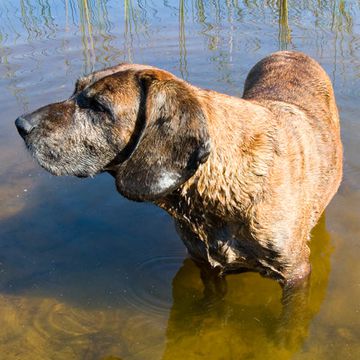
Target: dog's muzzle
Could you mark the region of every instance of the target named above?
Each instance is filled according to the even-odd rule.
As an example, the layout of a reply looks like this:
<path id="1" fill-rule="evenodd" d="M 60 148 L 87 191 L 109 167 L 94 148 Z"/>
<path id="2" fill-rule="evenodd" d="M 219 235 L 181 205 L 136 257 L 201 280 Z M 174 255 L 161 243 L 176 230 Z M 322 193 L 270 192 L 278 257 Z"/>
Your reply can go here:
<path id="1" fill-rule="evenodd" d="M 18 131 L 22 138 L 25 139 L 26 136 L 30 134 L 30 132 L 37 126 L 31 121 L 31 117 L 30 119 L 28 119 L 25 117 L 21 116 L 16 119 L 15 124 Z"/>

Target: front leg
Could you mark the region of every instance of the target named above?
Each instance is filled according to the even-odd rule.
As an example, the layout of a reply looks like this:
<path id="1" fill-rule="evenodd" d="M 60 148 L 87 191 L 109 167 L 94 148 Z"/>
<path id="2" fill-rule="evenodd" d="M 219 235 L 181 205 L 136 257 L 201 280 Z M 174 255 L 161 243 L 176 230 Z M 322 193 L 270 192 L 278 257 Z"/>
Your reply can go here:
<path id="1" fill-rule="evenodd" d="M 310 276 L 307 276 L 306 278 L 296 282 L 289 282 L 283 285 L 282 302 L 282 310 L 275 333 L 275 340 L 278 345 L 288 349 L 293 349 L 303 343 L 304 339 L 307 337 L 309 325 L 312 315 L 309 306 L 309 294 Z"/>
<path id="2" fill-rule="evenodd" d="M 300 284 L 308 282 L 309 277 L 311 273 L 310 254 L 310 250 L 306 242 L 296 256 L 291 254 L 291 250 L 287 250 L 284 257 L 285 259 L 285 269 L 283 273 L 283 278 L 280 282 L 284 289 L 295 288 Z"/>
<path id="3" fill-rule="evenodd" d="M 223 299 L 227 292 L 227 285 L 226 281 L 225 276 L 222 272 L 218 267 L 213 268 L 209 264 L 195 261 L 196 264 L 200 270 L 200 274 L 202 282 L 204 286 L 204 299 L 211 302 L 215 302 Z"/>

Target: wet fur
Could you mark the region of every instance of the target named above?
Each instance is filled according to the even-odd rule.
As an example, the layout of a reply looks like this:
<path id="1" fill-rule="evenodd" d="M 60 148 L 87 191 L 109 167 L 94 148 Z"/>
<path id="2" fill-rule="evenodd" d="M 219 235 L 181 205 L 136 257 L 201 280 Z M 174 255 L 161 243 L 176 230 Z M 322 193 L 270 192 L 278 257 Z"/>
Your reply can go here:
<path id="1" fill-rule="evenodd" d="M 285 283 L 305 278 L 310 272 L 308 243 L 310 231 L 339 187 L 342 174 L 342 151 L 338 114 L 330 80 L 318 63 L 300 52 L 277 52 L 263 59 L 251 70 L 246 80 L 243 98 L 237 98 L 193 86 L 165 71 L 148 66 L 124 64 L 92 74 L 78 81 L 73 96 L 65 102 L 50 105 L 24 117 L 37 126 L 24 140 L 42 166 L 56 175 L 92 176 L 103 171 L 108 171 L 115 177 L 118 191 L 130 199 L 154 202 L 172 215 L 191 256 L 200 263 L 209 264 L 221 273 L 244 270 L 254 270 Z"/>

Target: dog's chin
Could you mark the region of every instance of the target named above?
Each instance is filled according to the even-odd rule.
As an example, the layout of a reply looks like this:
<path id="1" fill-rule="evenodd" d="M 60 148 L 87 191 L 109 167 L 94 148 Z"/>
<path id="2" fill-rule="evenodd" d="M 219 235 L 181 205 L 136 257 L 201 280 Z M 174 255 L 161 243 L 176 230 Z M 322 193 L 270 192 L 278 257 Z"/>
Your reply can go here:
<path id="1" fill-rule="evenodd" d="M 89 177 L 89 175 L 79 174 L 73 176 L 76 176 L 77 178 L 84 179 L 86 178 Z"/>
<path id="2" fill-rule="evenodd" d="M 72 176 L 76 177 L 81 178 L 93 177 L 103 170 L 97 166 L 93 166 L 95 162 L 90 159 L 86 157 L 79 157 L 78 162 L 72 162 L 70 156 L 62 156 L 58 154 L 44 152 L 40 150 L 32 144 L 26 144 L 28 149 L 32 156 L 39 165 L 45 170 L 51 174 L 55 176 Z"/>
<path id="3" fill-rule="evenodd" d="M 73 167 L 69 164 L 65 164 L 62 166 L 56 165 L 51 163 L 45 162 L 40 159 L 36 159 L 40 166 L 45 170 L 51 174 L 55 176 L 73 176 L 78 178 L 82 178 L 93 177 L 98 173 L 101 171 L 92 171 L 90 172 L 83 169 L 78 169 L 80 168 Z"/>

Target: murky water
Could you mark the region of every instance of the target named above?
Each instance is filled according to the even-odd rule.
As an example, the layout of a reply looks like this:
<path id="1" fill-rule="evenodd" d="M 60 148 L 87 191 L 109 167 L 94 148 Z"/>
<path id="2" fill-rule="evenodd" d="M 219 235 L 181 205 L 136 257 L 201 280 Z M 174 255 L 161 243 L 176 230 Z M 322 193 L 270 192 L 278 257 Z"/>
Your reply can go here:
<path id="1" fill-rule="evenodd" d="M 194 1 L 36 0 L 0 1 L 0 359 L 7 359 L 331 359 L 360 359 L 360 120 L 360 5 L 358 1 L 335 0 L 329 1 Z M 285 323 L 281 303 L 281 290 L 277 283 L 252 273 L 228 276 L 228 293 L 222 301 L 212 303 L 205 297 L 198 269 L 189 259 L 168 215 L 152 205 L 129 202 L 118 195 L 109 175 L 101 175 L 94 179 L 56 178 L 42 171 L 26 152 L 13 124 L 16 116 L 45 104 L 66 98 L 72 92 L 74 80 L 84 73 L 123 61 L 151 64 L 168 70 L 200 86 L 235 95 L 241 95 L 245 77 L 251 66 L 270 52 L 285 48 L 305 51 L 321 63 L 332 78 L 342 121 L 342 134 L 345 150 L 345 171 L 342 186 L 313 233 L 311 245 L 313 270 L 308 297 L 299 301 Z"/>

